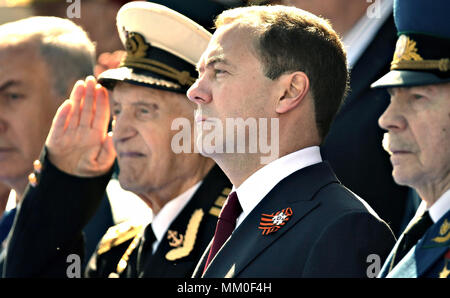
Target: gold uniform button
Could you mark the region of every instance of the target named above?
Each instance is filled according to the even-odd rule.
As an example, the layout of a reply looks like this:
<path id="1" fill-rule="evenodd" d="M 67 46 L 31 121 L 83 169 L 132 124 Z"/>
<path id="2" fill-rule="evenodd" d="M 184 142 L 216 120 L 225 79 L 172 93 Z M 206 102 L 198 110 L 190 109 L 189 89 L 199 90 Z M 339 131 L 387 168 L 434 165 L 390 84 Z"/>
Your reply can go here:
<path id="1" fill-rule="evenodd" d="M 37 179 L 35 174 L 33 173 L 32 173 L 28 176 L 28 180 L 30 184 L 30 185 L 34 187 L 37 186 Z"/>
<path id="2" fill-rule="evenodd" d="M 34 170 L 38 173 L 40 173 L 42 168 L 42 166 L 39 160 L 35 160 L 33 163 Z"/>

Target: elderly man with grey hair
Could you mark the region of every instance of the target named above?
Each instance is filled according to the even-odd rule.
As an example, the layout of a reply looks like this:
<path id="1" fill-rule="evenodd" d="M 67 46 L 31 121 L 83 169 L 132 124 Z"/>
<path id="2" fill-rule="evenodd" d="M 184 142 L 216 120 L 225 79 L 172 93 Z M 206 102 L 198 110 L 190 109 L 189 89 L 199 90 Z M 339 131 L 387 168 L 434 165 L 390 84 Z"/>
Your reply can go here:
<path id="1" fill-rule="evenodd" d="M 28 175 L 33 171 L 33 161 L 38 158 L 51 125 L 54 114 L 62 102 L 69 96 L 71 88 L 76 81 L 92 74 L 95 63 L 95 46 L 83 29 L 69 20 L 53 17 L 32 17 L 0 25 L 0 182 L 12 189 L 15 193 L 9 199 L 18 203 L 23 194 L 30 179 L 34 179 Z M 12 220 L 3 220 L 0 222 L 9 222 L 9 226 L 2 227 L 3 231 L 11 228 Z M 4 215 L 14 219 L 15 209 Z M 108 226 L 104 226 L 96 238 L 100 237 Z M 99 241 L 95 238 L 93 246 Z M 6 240 L 0 238 L 0 243 Z M 87 234 L 88 239 L 92 236 Z"/>

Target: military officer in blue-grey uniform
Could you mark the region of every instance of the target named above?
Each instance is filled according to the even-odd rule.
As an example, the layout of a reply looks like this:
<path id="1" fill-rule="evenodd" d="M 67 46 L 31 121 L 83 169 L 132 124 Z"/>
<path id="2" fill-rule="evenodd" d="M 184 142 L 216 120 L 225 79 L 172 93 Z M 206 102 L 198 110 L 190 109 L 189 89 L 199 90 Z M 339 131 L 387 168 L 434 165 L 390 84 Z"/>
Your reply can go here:
<path id="1" fill-rule="evenodd" d="M 127 53 L 119 68 L 106 71 L 100 75 L 98 81 L 111 90 L 111 110 L 115 120 L 112 136 L 107 134 L 110 111 L 106 89 L 98 84 L 93 76 L 76 83 L 69 99 L 58 110 L 36 173 L 36 181 L 26 194 L 8 247 L 15 255 L 8 255 L 4 273 L 5 277 L 67 276 L 74 275 L 69 256 L 79 253 L 82 227 L 95 209 L 110 178 L 116 151 L 120 170 L 119 179 L 122 187 L 139 195 L 153 211 L 153 221 L 145 227 L 126 222 L 109 229 L 99 244 L 98 249 L 89 262 L 85 275 L 89 277 L 190 277 L 202 253 L 213 236 L 218 214 L 230 190 L 230 183 L 224 174 L 212 160 L 193 152 L 193 135 L 186 139 L 187 145 L 172 141 L 175 135 L 181 133 L 172 123 L 177 119 L 193 128 L 194 106 L 187 99 L 185 93 L 197 77 L 195 65 L 209 42 L 211 34 L 202 27 L 186 17 L 164 6 L 153 3 L 139 1 L 125 4 L 117 14 L 117 28 Z"/>
<path id="2" fill-rule="evenodd" d="M 448 278 L 450 273 L 450 120 L 450 28 L 448 22 L 448 13 L 450 9 L 450 2 L 446 0 L 429 1 L 415 0 L 395 0 L 394 5 L 394 15 L 398 34 L 398 38 L 390 72 L 372 84 L 372 88 L 387 88 L 392 101 L 379 119 L 379 125 L 387 131 L 383 140 L 383 146 L 390 155 L 393 168 L 393 176 L 396 183 L 414 188 L 422 199 L 422 203 L 415 216 L 399 239 L 382 268 L 379 277 L 439 277 Z"/>

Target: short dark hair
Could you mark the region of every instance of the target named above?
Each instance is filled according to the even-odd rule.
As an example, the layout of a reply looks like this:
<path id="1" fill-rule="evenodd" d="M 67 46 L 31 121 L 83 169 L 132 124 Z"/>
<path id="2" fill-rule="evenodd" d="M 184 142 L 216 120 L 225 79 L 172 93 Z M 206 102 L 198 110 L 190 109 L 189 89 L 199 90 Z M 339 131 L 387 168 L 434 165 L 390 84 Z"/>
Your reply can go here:
<path id="1" fill-rule="evenodd" d="M 303 71 L 309 78 L 314 103 L 316 123 L 319 135 L 323 141 L 329 130 L 331 124 L 345 96 L 348 89 L 349 74 L 347 69 L 346 54 L 338 35 L 332 28 L 328 21 L 298 8 L 279 5 L 271 6 L 253 6 L 237 8 L 228 10 L 219 15 L 215 23 L 217 28 L 228 24 L 237 23 L 243 26 L 247 26 L 255 32 L 256 38 L 254 42 L 254 47 L 261 61 L 266 76 L 273 80 L 288 72 Z"/>

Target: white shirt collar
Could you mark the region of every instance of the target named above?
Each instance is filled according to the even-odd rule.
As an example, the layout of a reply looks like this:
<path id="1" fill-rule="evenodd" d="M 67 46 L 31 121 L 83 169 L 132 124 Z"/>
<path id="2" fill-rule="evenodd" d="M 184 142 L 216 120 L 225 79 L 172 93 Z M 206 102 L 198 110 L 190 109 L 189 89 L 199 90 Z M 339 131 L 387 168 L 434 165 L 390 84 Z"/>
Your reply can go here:
<path id="1" fill-rule="evenodd" d="M 155 215 L 153 219 L 151 225 L 156 238 L 156 240 L 153 244 L 153 254 L 166 233 L 168 228 L 181 211 L 190 200 L 201 184 L 202 180 L 189 189 L 175 198 L 166 203 L 156 216 Z"/>
<path id="2" fill-rule="evenodd" d="M 379 15 L 369 16 L 369 11 L 367 11 L 345 36 L 343 36 L 342 40 L 347 52 L 348 67 L 353 69 L 353 67 L 374 38 L 378 31 L 392 12 L 393 6 L 393 0 L 378 0 L 372 5 L 380 5 L 374 7 L 376 11 L 379 6 Z"/>
<path id="3" fill-rule="evenodd" d="M 428 209 L 429 213 L 430 216 L 434 223 L 438 222 L 442 216 L 444 216 L 450 209 L 450 189 L 449 189 Z"/>
<path id="4" fill-rule="evenodd" d="M 322 162 L 319 146 L 314 146 L 299 150 L 284 156 L 266 165 L 262 168 L 258 170 L 249 177 L 237 188 L 233 187 L 232 191 L 236 191 L 238 198 L 243 210 L 242 214 L 238 218 L 236 228 L 245 218 L 268 193 L 282 180 L 298 170 L 314 164 Z"/>
<path id="5" fill-rule="evenodd" d="M 17 207 L 17 196 L 15 191 L 13 190 L 11 190 L 8 197 L 7 204 L 6 203 L 5 211 L 8 211 L 13 209 Z"/>

